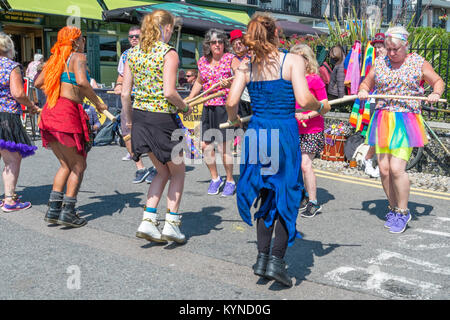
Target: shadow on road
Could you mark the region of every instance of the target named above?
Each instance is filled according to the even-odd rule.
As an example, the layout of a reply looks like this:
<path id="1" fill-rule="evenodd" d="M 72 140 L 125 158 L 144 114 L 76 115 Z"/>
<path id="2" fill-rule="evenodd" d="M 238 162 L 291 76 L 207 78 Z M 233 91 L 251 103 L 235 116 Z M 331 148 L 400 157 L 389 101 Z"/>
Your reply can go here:
<path id="1" fill-rule="evenodd" d="M 335 200 L 335 196 L 334 195 L 329 193 L 328 190 L 321 188 L 317 188 L 317 198 L 318 202 L 322 205 L 327 203 L 332 200 Z"/>
<path id="2" fill-rule="evenodd" d="M 52 190 L 53 184 L 48 184 L 50 185 L 34 186 L 27 186 L 21 191 L 17 193 L 22 196 L 22 201 L 28 201 L 30 202 L 34 205 L 47 205 L 50 194 Z M 23 186 L 18 186 L 18 188 L 22 187 Z"/>
<path id="3" fill-rule="evenodd" d="M 368 200 L 362 202 L 362 208 L 357 210 L 361 210 L 369 212 L 369 214 L 377 216 L 379 219 L 384 221 L 386 216 L 387 212 L 388 201 L 384 199 L 378 199 L 376 200 Z M 428 216 L 433 209 L 433 206 L 409 201 L 408 203 L 408 207 L 410 210 L 412 216 L 412 220 L 416 220 L 422 216 Z"/>
<path id="4" fill-rule="evenodd" d="M 89 221 L 104 216 L 108 215 L 112 216 L 116 212 L 122 213 L 123 209 L 127 207 L 131 208 L 142 207 L 141 201 L 143 193 L 140 192 L 128 193 L 123 194 L 115 190 L 115 194 L 97 196 L 89 197 L 92 201 L 88 204 L 82 205 L 76 208 L 79 212 L 80 216 L 88 215 L 85 219 Z"/>
<path id="5" fill-rule="evenodd" d="M 181 231 L 187 235 L 188 239 L 193 237 L 200 236 L 208 234 L 212 231 L 219 231 L 223 229 L 216 226 L 222 223 L 222 217 L 216 214 L 226 208 L 219 206 L 208 206 L 210 207 L 205 207 L 199 212 L 187 212 L 183 213 L 183 217 Z"/>

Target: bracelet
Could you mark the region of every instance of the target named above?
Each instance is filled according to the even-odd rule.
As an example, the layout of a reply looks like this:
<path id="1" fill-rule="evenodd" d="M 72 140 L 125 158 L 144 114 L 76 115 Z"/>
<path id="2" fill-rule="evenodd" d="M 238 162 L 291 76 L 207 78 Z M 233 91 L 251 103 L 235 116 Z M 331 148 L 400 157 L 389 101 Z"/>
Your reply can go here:
<path id="1" fill-rule="evenodd" d="M 233 120 L 228 120 L 227 122 L 228 124 L 233 126 L 239 122 L 239 118 L 237 117 L 236 119 L 232 121 Z"/>
<path id="2" fill-rule="evenodd" d="M 323 102 L 320 102 L 320 104 L 321 104 L 319 109 L 317 111 L 320 115 L 321 113 L 321 112 L 324 106 Z"/>
<path id="3" fill-rule="evenodd" d="M 189 111 L 189 105 L 186 105 L 186 107 L 180 111 L 182 111 L 182 113 L 185 113 Z"/>

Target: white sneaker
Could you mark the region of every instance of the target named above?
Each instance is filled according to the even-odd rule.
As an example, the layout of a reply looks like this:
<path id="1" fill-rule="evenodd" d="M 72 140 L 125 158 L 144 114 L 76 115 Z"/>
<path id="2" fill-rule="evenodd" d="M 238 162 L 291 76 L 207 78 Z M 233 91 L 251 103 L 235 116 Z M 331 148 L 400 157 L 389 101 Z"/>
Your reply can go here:
<path id="1" fill-rule="evenodd" d="M 122 156 L 122 161 L 130 161 L 132 158 L 130 154 L 128 152 L 127 155 L 126 154 L 123 158 Z"/>
<path id="2" fill-rule="evenodd" d="M 372 176 L 374 173 L 374 167 L 373 169 L 372 159 L 367 159 L 369 160 L 364 160 L 365 170 L 364 169 L 365 174 L 370 175 L 368 176 Z"/>
<path id="3" fill-rule="evenodd" d="M 379 166 L 378 166 L 374 168 L 371 176 L 375 178 L 381 177 L 380 176 Z"/>
<path id="4" fill-rule="evenodd" d="M 157 227 L 159 223 L 155 218 L 155 220 L 148 218 L 144 219 L 143 219 L 136 233 L 136 237 L 145 239 L 149 241 L 158 242 L 167 242 L 166 240 L 162 239 L 161 234 Z"/>
<path id="5" fill-rule="evenodd" d="M 179 228 L 181 224 L 181 215 L 175 215 L 168 213 L 166 215 L 165 224 L 163 229 L 161 238 L 168 241 L 174 241 L 181 244 L 186 242 L 186 238 L 184 234 L 182 234 Z"/>

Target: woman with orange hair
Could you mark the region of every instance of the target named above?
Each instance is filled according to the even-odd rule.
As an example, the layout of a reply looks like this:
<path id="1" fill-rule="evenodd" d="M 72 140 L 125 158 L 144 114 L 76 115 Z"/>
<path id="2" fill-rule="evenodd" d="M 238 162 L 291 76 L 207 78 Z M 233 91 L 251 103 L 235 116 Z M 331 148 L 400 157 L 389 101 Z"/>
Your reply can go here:
<path id="1" fill-rule="evenodd" d="M 75 210 L 76 199 L 86 166 L 87 151 L 90 143 L 89 130 L 87 125 L 88 117 L 82 106 L 82 102 L 85 96 L 93 102 L 99 112 L 107 109 L 106 105 L 100 102 L 90 84 L 90 78 L 87 70 L 86 57 L 83 53 L 85 48 L 85 39 L 78 28 L 71 26 L 66 26 L 58 32 L 57 41 L 51 50 L 52 55 L 45 65 L 43 71 L 34 83 L 37 88 L 43 88 L 47 98 L 47 102 L 42 111 L 39 124 L 43 146 L 51 149 L 61 164 L 54 178 L 52 191 L 50 195 L 49 206 L 44 220 L 50 223 L 54 223 L 72 227 L 80 227 L 85 225 L 88 221 L 78 216 Z M 66 186 L 66 195 L 62 194 Z"/>
<path id="2" fill-rule="evenodd" d="M 253 114 L 243 141 L 243 153 L 241 157 L 240 178 L 237 187 L 237 201 L 239 213 L 245 222 L 252 226 L 251 206 L 257 197 L 261 202 L 253 218 L 257 220 L 257 242 L 258 254 L 256 263 L 253 268 L 256 275 L 274 280 L 288 287 L 292 286 L 292 282 L 286 270 L 284 258 L 287 247 L 292 245 L 300 235 L 296 229 L 296 222 L 302 195 L 303 186 L 301 166 L 301 151 L 298 144 L 299 138 L 298 126 L 295 116 L 296 101 L 307 110 L 314 110 L 322 115 L 331 109 L 326 99 L 320 102 L 310 93 L 305 75 L 305 62 L 301 56 L 289 53 L 282 53 L 278 51 L 279 40 L 277 27 L 273 18 L 265 14 L 256 14 L 248 24 L 248 30 L 244 38 L 244 44 L 254 53 L 251 62 L 242 62 L 238 68 L 226 102 L 229 125 L 240 125 L 237 109 L 243 90 L 247 87 L 252 103 Z M 276 234 L 271 249 L 272 233 Z"/>

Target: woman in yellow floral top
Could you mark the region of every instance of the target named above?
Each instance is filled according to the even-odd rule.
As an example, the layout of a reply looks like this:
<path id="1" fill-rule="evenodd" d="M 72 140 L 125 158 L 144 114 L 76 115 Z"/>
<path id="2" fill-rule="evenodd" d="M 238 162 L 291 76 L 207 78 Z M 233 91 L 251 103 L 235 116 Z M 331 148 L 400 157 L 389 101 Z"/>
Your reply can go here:
<path id="1" fill-rule="evenodd" d="M 168 43 L 172 35 L 175 24 L 175 17 L 170 13 L 163 10 L 157 10 L 145 16 L 142 22 L 139 45 L 130 50 L 124 70 L 124 78 L 121 96 L 122 102 L 127 119 L 133 119 L 127 125 L 131 130 L 133 158 L 136 162 L 141 155 L 147 153 L 157 170 L 157 174 L 150 185 L 142 221 L 135 236 L 151 241 L 160 242 L 175 241 L 179 243 L 185 243 L 186 239 L 179 229 L 181 222 L 181 216 L 178 212 L 184 185 L 185 169 L 182 152 L 175 152 L 174 148 L 178 146 L 180 142 L 171 140 L 173 132 L 179 128 L 176 119 L 177 112 L 183 112 L 187 114 L 193 111 L 183 100 L 176 90 L 176 82 L 179 59 L 177 52 Z M 157 213 L 157 206 L 170 176 L 170 180 L 167 197 L 167 211 L 165 224 L 162 233 L 158 230 Z M 133 108 L 131 108 L 131 92 L 133 85 L 135 90 Z"/>

